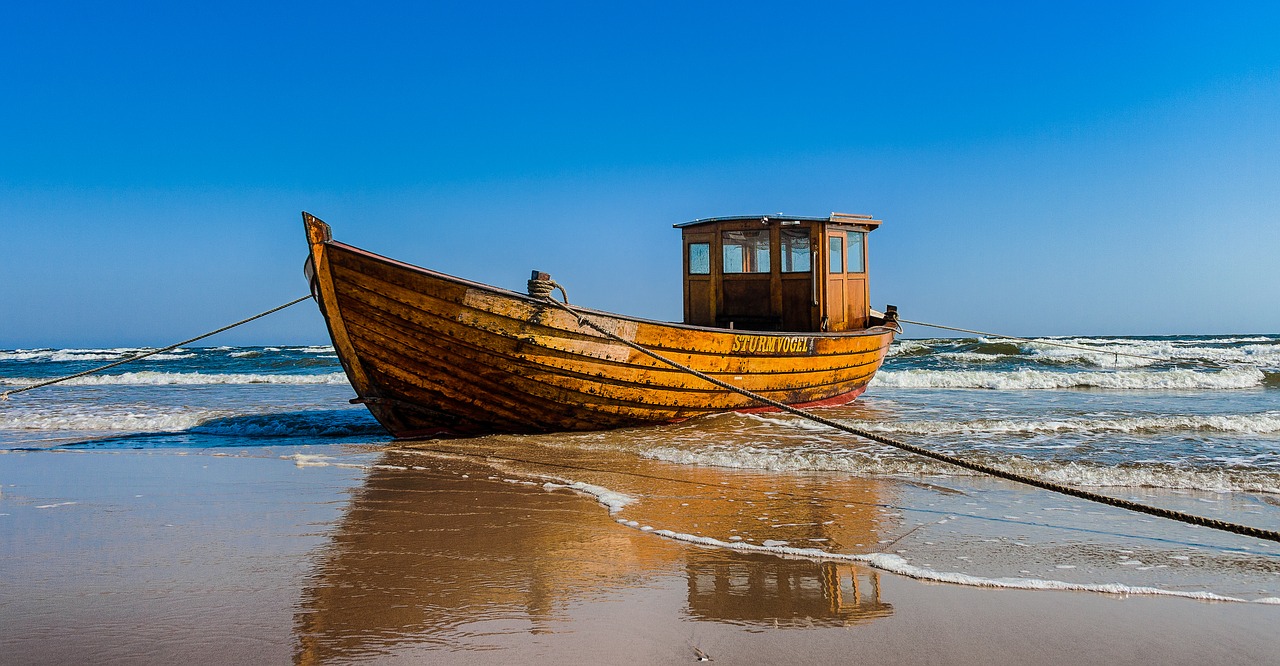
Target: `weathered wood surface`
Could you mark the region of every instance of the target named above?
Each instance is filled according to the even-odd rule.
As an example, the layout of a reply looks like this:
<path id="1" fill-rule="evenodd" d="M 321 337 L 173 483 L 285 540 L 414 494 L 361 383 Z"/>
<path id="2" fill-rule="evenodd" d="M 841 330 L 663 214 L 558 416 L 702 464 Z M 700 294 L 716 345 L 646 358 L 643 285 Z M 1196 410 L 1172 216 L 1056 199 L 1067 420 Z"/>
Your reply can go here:
<path id="1" fill-rule="evenodd" d="M 420 437 L 439 433 L 532 432 L 600 429 L 671 422 L 705 414 L 758 407 L 750 399 L 714 386 L 580 326 L 572 315 L 527 296 L 415 267 L 332 241 L 327 225 L 304 212 L 311 247 L 312 283 L 339 357 L 355 390 L 377 419 L 396 437 Z M 856 398 L 880 366 L 894 334 L 888 327 L 838 334 L 759 333 L 669 324 L 580 309 L 592 321 L 628 340 L 715 377 L 788 404 L 839 404 Z"/>

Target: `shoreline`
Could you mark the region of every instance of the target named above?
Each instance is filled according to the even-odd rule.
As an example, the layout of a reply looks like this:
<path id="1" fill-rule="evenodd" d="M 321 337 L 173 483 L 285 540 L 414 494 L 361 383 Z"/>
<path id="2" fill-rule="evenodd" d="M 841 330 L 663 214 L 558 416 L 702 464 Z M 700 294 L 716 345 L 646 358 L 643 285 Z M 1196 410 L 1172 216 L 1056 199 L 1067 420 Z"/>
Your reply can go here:
<path id="1" fill-rule="evenodd" d="M 375 446 L 326 445 L 229 449 L 12 453 L 0 457 L 0 570 L 0 648 L 22 663 L 53 663 L 85 658 L 101 663 L 223 662 L 320 663 L 376 658 L 382 664 L 443 657 L 452 663 L 491 663 L 496 659 L 575 664 L 625 657 L 641 662 L 696 660 L 695 648 L 723 663 L 812 662 L 850 658 L 872 663 L 977 663 L 993 660 L 1137 663 L 1263 662 L 1271 655 L 1276 606 L 1079 592 L 987 589 L 916 580 L 849 562 L 815 561 L 681 543 L 619 523 L 632 510 L 651 516 L 686 503 L 700 510 L 737 504 L 729 490 L 700 498 L 685 488 L 647 498 L 613 516 L 590 496 L 511 478 L 509 472 L 461 459 L 382 450 Z M 846 524 L 911 526 L 856 505 Z M 705 511 L 696 522 L 731 529 L 744 525 L 739 513 Z M 931 492 L 891 483 L 900 503 Z M 883 494 L 887 483 L 876 481 L 860 490 Z"/>

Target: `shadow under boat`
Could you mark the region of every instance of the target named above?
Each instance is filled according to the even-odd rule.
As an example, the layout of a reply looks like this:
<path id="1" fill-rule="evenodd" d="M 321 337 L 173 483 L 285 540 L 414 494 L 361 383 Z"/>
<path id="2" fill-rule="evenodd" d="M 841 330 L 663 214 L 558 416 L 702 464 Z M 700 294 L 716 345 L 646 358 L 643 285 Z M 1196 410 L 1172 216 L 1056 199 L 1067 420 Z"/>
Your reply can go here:
<path id="1" fill-rule="evenodd" d="M 575 612 L 590 604 L 640 598 L 648 605 L 657 597 L 667 618 L 775 627 L 841 626 L 868 622 L 891 614 L 894 606 L 881 600 L 878 573 L 865 567 L 694 547 L 620 525 L 594 502 L 579 495 L 519 479 L 473 459 L 423 456 L 391 450 L 372 468 L 324 547 L 318 551 L 295 619 L 296 663 L 309 664 L 429 650 L 456 651 L 518 647 L 530 635 L 574 632 Z M 863 521 L 856 537 L 875 544 L 876 535 Z"/>

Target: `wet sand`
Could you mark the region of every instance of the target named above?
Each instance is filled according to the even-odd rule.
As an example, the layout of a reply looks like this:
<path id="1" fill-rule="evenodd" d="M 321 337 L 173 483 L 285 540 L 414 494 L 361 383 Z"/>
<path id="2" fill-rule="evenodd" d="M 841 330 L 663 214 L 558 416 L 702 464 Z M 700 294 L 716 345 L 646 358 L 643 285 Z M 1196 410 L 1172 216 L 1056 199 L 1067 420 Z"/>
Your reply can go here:
<path id="1" fill-rule="evenodd" d="M 0 651 L 6 663 L 558 663 L 693 663 L 702 653 L 720 663 L 1269 663 L 1280 606 L 1082 592 L 991 589 L 918 581 L 852 562 L 793 559 L 678 542 L 643 530 L 651 526 L 749 543 L 779 542 L 870 553 L 921 538 L 920 526 L 889 506 L 920 506 L 949 493 L 899 481 L 756 475 L 705 468 L 624 464 L 606 452 L 531 461 L 330 445 L 311 447 L 0 454 Z M 620 490 L 619 471 L 647 489 L 645 497 L 613 515 L 592 495 L 555 483 L 552 464 L 572 465 L 573 479 Z M 1239 578 L 1242 589 L 1276 575 L 1261 556 L 1246 560 L 1256 570 Z M 500 454 L 504 440 L 495 437 L 484 444 Z"/>

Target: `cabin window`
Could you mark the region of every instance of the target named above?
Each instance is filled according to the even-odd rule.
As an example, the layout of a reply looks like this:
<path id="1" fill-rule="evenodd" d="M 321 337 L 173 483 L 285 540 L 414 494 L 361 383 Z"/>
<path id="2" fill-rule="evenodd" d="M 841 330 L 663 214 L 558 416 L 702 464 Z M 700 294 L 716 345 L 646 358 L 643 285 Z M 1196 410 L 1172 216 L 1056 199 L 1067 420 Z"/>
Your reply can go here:
<path id="1" fill-rule="evenodd" d="M 844 238 L 839 236 L 833 236 L 829 238 L 829 267 L 830 273 L 844 273 L 844 259 L 845 255 L 844 246 Z"/>
<path id="2" fill-rule="evenodd" d="M 769 234 L 768 230 L 756 230 L 752 231 L 722 231 L 722 241 L 724 266 L 723 273 L 766 273 L 770 271 L 769 259 L 770 251 Z"/>
<path id="3" fill-rule="evenodd" d="M 689 274 L 705 275 L 710 273 L 710 243 L 690 243 L 688 246 L 688 270 Z"/>
<path id="4" fill-rule="evenodd" d="M 859 232 L 848 234 L 849 245 L 847 254 L 848 258 L 848 272 L 853 273 L 861 273 L 865 272 L 864 254 L 865 233 Z"/>
<path id="5" fill-rule="evenodd" d="M 811 250 L 809 230 L 801 228 L 784 228 L 780 230 L 781 236 L 781 259 L 782 263 L 781 270 L 786 273 L 801 273 L 810 271 L 810 264 Z"/>

